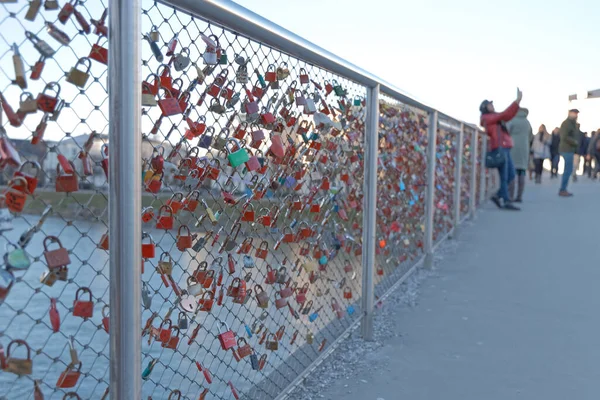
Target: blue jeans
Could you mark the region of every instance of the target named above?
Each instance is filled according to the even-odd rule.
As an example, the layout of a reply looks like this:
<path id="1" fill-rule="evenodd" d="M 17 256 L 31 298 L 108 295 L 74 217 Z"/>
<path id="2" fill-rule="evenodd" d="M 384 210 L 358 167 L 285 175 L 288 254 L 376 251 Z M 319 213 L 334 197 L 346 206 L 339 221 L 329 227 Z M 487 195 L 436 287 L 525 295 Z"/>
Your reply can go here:
<path id="1" fill-rule="evenodd" d="M 563 158 L 565 163 L 560 190 L 562 191 L 566 191 L 568 186 L 569 180 L 573 172 L 574 164 L 574 152 L 564 152 L 560 154 Z"/>
<path id="2" fill-rule="evenodd" d="M 512 158 L 510 149 L 503 148 L 505 149 L 501 149 L 505 155 L 505 161 L 498 169 L 500 177 L 500 188 L 497 194 L 498 197 L 503 199 L 506 203 L 510 201 L 510 197 L 508 191 L 508 185 L 515 179 L 516 173 Z"/>

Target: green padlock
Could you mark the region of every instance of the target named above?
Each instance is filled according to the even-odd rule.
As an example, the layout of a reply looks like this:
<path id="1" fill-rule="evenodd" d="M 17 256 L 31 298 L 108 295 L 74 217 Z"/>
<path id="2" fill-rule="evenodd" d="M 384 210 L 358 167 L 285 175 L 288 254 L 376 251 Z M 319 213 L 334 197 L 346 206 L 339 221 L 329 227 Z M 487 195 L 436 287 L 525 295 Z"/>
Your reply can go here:
<path id="1" fill-rule="evenodd" d="M 29 268 L 31 262 L 23 248 L 19 248 L 12 244 L 10 244 L 6 247 L 13 247 L 13 249 L 9 251 L 8 248 L 4 258 L 8 269 L 14 269 L 23 270 Z"/>
<path id="2" fill-rule="evenodd" d="M 246 150 L 241 146 L 239 142 L 235 139 L 229 138 L 225 147 L 228 154 L 227 158 L 228 158 L 230 165 L 234 168 L 245 163 L 249 160 L 249 156 Z M 238 151 L 232 151 L 230 148 L 232 143 L 238 147 Z"/>
<path id="3" fill-rule="evenodd" d="M 345 97 L 346 95 L 346 91 L 336 80 L 332 80 L 332 84 L 334 92 L 338 97 Z"/>
<path id="4" fill-rule="evenodd" d="M 354 106 L 361 106 L 361 98 L 357 96 L 355 96 L 353 103 Z"/>
<path id="5" fill-rule="evenodd" d="M 219 64 L 222 65 L 227 65 L 228 63 L 228 58 L 226 52 L 223 50 L 219 60 Z"/>

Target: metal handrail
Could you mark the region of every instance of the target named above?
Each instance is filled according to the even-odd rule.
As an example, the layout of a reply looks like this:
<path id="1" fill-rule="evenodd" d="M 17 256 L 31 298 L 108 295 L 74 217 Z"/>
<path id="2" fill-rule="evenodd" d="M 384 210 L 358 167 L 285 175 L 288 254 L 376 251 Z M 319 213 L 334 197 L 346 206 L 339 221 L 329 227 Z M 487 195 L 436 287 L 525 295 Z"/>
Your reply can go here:
<path id="1" fill-rule="evenodd" d="M 158 0 L 159 2 L 192 15 L 200 16 L 210 21 L 226 27 L 290 55 L 371 88 L 379 84 L 381 92 L 407 105 L 416 107 L 428 112 L 437 111 L 440 117 L 454 121 L 459 125 L 463 122 L 444 113 L 429 105 L 411 98 L 399 88 L 377 76 L 347 61 L 261 16 L 229 0 Z M 455 129 L 454 125 L 448 124 L 447 128 Z"/>

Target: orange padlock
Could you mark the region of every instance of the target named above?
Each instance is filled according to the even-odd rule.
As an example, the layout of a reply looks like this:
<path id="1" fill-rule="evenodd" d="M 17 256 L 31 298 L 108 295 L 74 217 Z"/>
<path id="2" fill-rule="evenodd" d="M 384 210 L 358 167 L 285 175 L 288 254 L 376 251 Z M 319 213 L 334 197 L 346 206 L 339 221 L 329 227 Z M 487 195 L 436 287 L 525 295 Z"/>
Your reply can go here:
<path id="1" fill-rule="evenodd" d="M 188 249 L 192 247 L 192 236 L 189 227 L 186 225 L 181 225 L 178 230 L 177 241 L 177 248 L 181 251 Z M 182 228 L 187 231 L 187 235 L 182 235 Z"/>
<path id="2" fill-rule="evenodd" d="M 173 229 L 174 219 L 173 214 L 173 210 L 168 206 L 164 205 L 160 207 L 156 226 L 157 229 L 161 229 L 168 230 Z"/>
<path id="3" fill-rule="evenodd" d="M 56 387 L 61 388 L 71 388 L 76 385 L 81 374 L 80 370 L 83 363 L 79 362 L 76 369 L 71 365 L 67 366 L 66 370 L 61 373 L 56 384 Z"/>
<path id="4" fill-rule="evenodd" d="M 91 318 L 93 315 L 93 309 L 94 305 L 92 299 L 92 294 L 90 289 L 86 287 L 80 287 L 76 292 L 75 299 L 73 305 L 73 315 L 78 317 L 85 318 Z M 79 298 L 80 293 L 87 293 L 89 298 L 87 301 L 81 300 Z"/>

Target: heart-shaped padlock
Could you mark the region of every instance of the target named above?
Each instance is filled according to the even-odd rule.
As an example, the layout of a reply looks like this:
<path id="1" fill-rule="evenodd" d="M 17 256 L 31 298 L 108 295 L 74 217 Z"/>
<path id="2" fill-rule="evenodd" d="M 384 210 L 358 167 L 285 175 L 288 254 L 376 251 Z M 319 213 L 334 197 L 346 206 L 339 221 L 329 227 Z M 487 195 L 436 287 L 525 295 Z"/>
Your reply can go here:
<path id="1" fill-rule="evenodd" d="M 190 57 L 189 59 L 190 52 L 188 48 L 183 48 L 180 53 L 175 56 L 174 64 L 173 64 L 176 71 L 180 72 L 186 69 L 190 64 Z"/>

